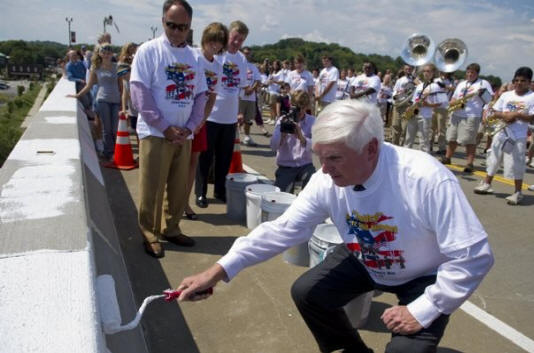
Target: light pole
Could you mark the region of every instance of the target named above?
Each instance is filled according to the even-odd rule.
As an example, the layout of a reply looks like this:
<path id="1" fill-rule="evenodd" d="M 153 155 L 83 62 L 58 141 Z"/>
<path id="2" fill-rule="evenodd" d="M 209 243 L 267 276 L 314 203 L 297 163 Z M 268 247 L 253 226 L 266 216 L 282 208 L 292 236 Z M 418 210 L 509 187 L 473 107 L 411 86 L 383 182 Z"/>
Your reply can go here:
<path id="1" fill-rule="evenodd" d="M 153 26 L 150 27 L 150 28 L 152 32 L 152 39 L 156 38 L 155 37 L 155 34 L 157 30 L 157 27 Z"/>
<path id="2" fill-rule="evenodd" d="M 113 21 L 113 18 L 110 14 L 109 16 L 104 18 L 103 23 L 103 33 L 106 33 L 106 25 L 112 25 Z"/>
<path id="3" fill-rule="evenodd" d="M 71 23 L 73 20 L 73 18 L 66 17 L 65 19 L 68 24 L 68 37 L 69 49 L 71 46 Z"/>

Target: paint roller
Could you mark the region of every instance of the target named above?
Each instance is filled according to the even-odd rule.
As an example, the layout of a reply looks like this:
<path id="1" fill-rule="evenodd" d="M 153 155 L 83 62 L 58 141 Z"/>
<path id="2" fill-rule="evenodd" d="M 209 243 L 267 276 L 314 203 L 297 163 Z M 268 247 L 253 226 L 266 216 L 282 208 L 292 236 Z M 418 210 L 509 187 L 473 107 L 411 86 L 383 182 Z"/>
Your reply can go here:
<path id="1" fill-rule="evenodd" d="M 105 334 L 111 335 L 121 331 L 130 330 L 137 327 L 148 304 L 158 299 L 163 299 L 168 302 L 170 302 L 178 298 L 182 291 L 169 289 L 163 291 L 163 294 L 150 296 L 145 298 L 135 317 L 130 323 L 121 326 L 122 321 L 119 307 L 115 289 L 115 283 L 111 275 L 105 274 L 97 277 L 96 282 L 96 292 L 103 329 Z M 213 293 L 213 287 L 196 293 L 200 295 Z"/>

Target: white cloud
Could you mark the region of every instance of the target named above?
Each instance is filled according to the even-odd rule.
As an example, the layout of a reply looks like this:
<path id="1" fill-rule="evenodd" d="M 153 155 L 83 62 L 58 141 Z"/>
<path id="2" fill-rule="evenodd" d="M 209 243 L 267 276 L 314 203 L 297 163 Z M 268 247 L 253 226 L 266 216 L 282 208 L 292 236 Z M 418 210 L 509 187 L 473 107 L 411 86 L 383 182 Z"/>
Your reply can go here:
<path id="1" fill-rule="evenodd" d="M 393 2 L 389 0 L 233 0 L 190 0 L 194 10 L 193 26 L 195 42 L 199 42 L 202 30 L 208 24 L 215 21 L 227 23 L 237 19 L 244 21 L 250 28 L 248 45 L 272 43 L 286 37 L 300 37 L 306 40 L 337 43 L 363 53 L 374 53 L 397 57 L 406 38 L 414 32 L 429 34 L 437 43 L 446 38 L 457 37 L 467 43 L 470 52 L 468 62 L 477 61 L 482 65 L 482 73 L 498 75 L 508 80 L 517 66 L 528 64 L 525 60 L 532 57 L 534 50 L 534 9 L 526 5 L 522 7 L 507 5 L 499 0 L 475 0 L 467 2 L 463 0 L 406 0 Z M 114 43 L 121 44 L 130 41 L 143 41 L 151 36 L 150 26 L 158 27 L 157 35 L 161 33 L 161 0 L 84 0 L 69 2 L 62 0 L 30 0 L 23 2 L 16 0 L 5 0 L 3 4 L 4 9 L 0 19 L 0 39 L 52 40 L 66 42 L 66 31 L 65 15 L 74 17 L 73 28 L 77 33 L 80 42 L 93 42 L 96 35 L 102 31 L 102 19 L 112 13 L 121 31 L 120 35 L 110 28 Z"/>

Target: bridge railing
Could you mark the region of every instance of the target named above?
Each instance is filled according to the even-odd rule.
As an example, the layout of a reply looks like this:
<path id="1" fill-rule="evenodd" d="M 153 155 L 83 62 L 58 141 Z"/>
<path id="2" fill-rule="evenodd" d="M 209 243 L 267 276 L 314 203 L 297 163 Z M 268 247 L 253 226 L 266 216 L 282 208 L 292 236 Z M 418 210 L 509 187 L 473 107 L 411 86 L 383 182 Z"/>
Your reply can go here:
<path id="1" fill-rule="evenodd" d="M 94 147 L 88 120 L 76 100 L 65 96 L 75 91 L 74 83 L 61 78 L 0 170 L 0 323 L 1 351 L 10 352 L 129 352 L 148 352 L 141 328 L 110 335 L 103 335 L 95 287 L 96 275 L 107 274 L 113 275 L 123 323 L 128 322 L 135 316 L 136 306 L 106 193 L 105 184 Z M 115 293 L 103 293 L 105 297 Z"/>

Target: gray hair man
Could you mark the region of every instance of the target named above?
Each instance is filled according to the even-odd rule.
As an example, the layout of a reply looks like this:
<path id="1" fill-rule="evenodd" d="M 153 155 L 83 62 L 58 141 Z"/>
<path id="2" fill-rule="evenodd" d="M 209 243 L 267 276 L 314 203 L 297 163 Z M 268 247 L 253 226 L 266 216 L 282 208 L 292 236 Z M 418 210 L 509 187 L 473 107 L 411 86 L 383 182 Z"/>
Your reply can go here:
<path id="1" fill-rule="evenodd" d="M 247 236 L 238 238 L 227 254 L 206 271 L 184 279 L 178 288 L 184 290 L 179 300 L 198 300 L 209 296 L 198 292 L 213 286 L 220 280 L 230 281 L 244 268 L 268 259 L 290 247 L 308 240 L 315 226 L 330 216 L 343 240 L 325 260 L 302 275 L 292 286 L 292 296 L 304 320 L 313 334 L 322 353 L 342 349 L 348 352 L 371 352 L 351 325 L 342 307 L 360 294 L 376 289 L 396 294 L 399 304 L 385 310 L 380 319 L 393 334 L 385 352 L 435 352 L 451 314 L 472 294 L 493 264 L 493 256 L 484 230 L 466 199 L 455 176 L 428 154 L 392 145 L 383 141 L 383 126 L 377 106 L 352 100 L 342 100 L 327 106 L 320 114 L 312 130 L 313 148 L 321 163 L 322 170 L 315 173 L 308 184 L 284 214 L 274 221 L 261 224 Z"/>

